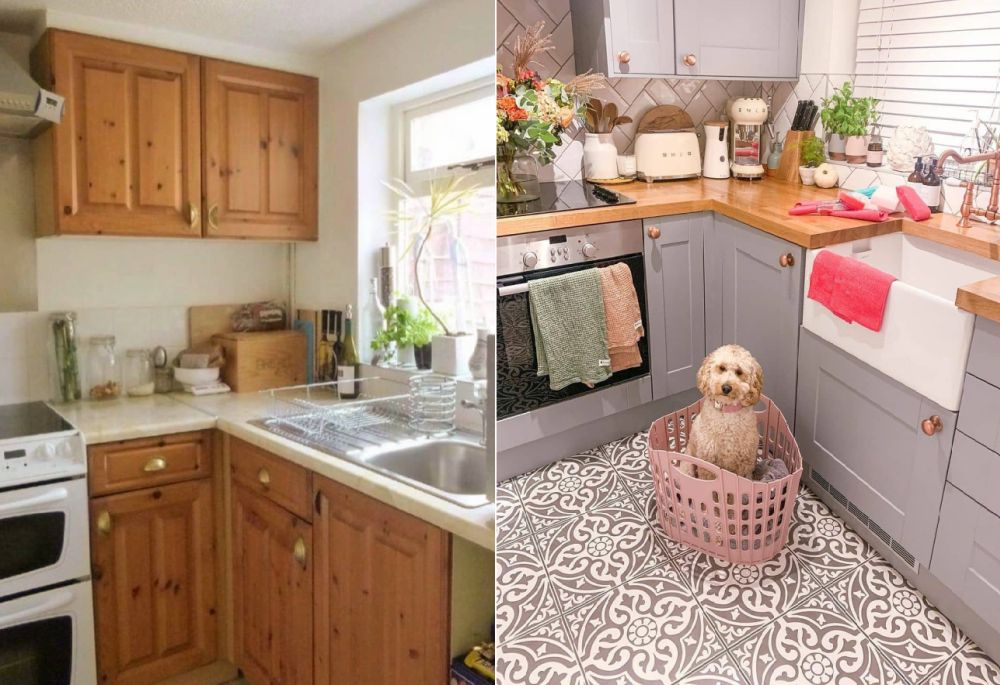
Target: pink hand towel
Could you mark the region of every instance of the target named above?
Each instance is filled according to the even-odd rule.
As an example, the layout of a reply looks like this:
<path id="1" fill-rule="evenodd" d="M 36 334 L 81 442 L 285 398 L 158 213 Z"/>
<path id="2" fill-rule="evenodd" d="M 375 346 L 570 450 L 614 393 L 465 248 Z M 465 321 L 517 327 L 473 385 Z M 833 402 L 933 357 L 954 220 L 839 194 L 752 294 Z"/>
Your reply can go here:
<path id="1" fill-rule="evenodd" d="M 877 333 L 882 327 L 885 309 L 890 288 L 896 278 L 857 259 L 845 258 L 836 273 L 830 310 L 848 321 L 855 322 Z"/>
<path id="2" fill-rule="evenodd" d="M 830 309 L 832 300 L 836 275 L 841 263 L 846 258 L 824 249 L 816 256 L 811 273 L 807 297 L 816 301 Z"/>

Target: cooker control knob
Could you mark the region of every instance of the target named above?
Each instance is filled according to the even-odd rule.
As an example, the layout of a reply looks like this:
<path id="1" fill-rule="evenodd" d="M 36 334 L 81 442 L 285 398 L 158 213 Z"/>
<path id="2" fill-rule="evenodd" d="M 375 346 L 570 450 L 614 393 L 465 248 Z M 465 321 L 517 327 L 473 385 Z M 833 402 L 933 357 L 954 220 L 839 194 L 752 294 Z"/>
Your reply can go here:
<path id="1" fill-rule="evenodd" d="M 523 254 L 522 261 L 524 266 L 528 268 L 533 268 L 537 265 L 538 259 L 536 253 L 532 251 L 529 251 Z"/>
<path id="2" fill-rule="evenodd" d="M 597 247 L 589 242 L 583 245 L 582 252 L 584 257 L 589 259 L 595 257 L 597 253 Z"/>
<path id="3" fill-rule="evenodd" d="M 38 461 L 45 462 L 49 462 L 54 460 L 56 456 L 56 447 L 51 443 L 45 443 L 40 446 L 35 455 L 35 457 Z"/>

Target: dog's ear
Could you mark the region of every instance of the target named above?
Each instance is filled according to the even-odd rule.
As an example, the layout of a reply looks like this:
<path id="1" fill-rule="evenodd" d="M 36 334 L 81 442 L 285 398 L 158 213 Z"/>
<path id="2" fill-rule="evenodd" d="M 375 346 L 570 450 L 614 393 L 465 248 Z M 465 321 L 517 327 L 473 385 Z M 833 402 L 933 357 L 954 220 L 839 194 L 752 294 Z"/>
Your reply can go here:
<path id="1" fill-rule="evenodd" d="M 696 381 L 698 390 L 702 395 L 707 397 L 711 394 L 710 381 L 711 371 L 713 363 L 711 354 L 704 358 L 702 364 L 697 373 Z"/>
<path id="2" fill-rule="evenodd" d="M 746 399 L 746 406 L 753 406 L 759 401 L 763 388 L 763 371 L 761 365 L 755 359 L 753 362 L 753 368 L 750 381 L 750 391 Z"/>

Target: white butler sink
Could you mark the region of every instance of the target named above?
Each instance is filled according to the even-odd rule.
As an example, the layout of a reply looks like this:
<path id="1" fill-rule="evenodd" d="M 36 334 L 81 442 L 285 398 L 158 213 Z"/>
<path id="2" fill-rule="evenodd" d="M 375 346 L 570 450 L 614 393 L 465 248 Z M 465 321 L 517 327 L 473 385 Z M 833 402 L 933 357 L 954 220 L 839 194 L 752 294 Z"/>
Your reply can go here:
<path id="1" fill-rule="evenodd" d="M 958 410 L 975 317 L 954 305 L 956 290 L 960 286 L 1000 274 L 1000 263 L 919 238 L 897 233 L 823 248 L 842 255 L 857 258 L 898 278 L 890 288 L 882 329 L 877 333 L 861 326 L 843 321 L 822 305 L 806 297 L 803 308 L 803 326 L 820 337 L 949 410 Z M 815 258 L 820 250 L 809 250 L 807 254 L 805 276 L 806 295 Z"/>

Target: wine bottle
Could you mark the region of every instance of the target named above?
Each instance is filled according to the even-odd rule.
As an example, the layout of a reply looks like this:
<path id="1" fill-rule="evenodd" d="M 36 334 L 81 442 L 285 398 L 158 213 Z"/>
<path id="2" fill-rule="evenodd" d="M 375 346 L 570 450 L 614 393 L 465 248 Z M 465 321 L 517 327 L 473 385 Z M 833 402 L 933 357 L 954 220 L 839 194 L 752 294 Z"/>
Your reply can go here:
<path id="1" fill-rule="evenodd" d="M 337 375 L 339 392 L 341 399 L 356 399 L 360 393 L 360 362 L 352 330 L 353 319 L 352 305 L 347 305 L 344 326 L 343 351 L 338 360 Z"/>

